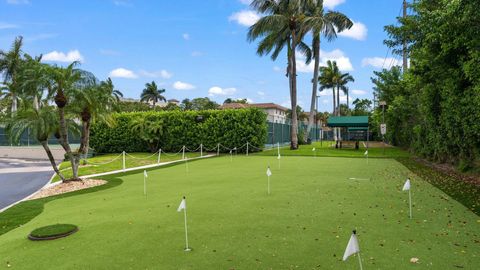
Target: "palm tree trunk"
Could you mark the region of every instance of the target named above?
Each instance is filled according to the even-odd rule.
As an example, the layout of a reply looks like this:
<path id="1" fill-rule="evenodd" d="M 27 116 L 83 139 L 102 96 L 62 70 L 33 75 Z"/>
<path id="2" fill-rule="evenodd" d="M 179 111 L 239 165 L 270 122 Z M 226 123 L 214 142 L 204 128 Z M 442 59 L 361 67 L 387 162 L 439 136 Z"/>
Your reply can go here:
<path id="1" fill-rule="evenodd" d="M 350 114 L 349 105 L 349 91 L 350 90 L 346 89 L 347 101 L 347 113 Z"/>
<path id="2" fill-rule="evenodd" d="M 319 64 L 320 56 L 320 37 L 318 36 L 314 38 L 313 44 L 314 56 L 314 71 L 312 83 L 312 91 L 311 102 L 309 120 L 307 128 L 307 136 L 311 135 L 310 134 L 311 129 L 314 123 L 315 114 L 319 112 L 315 112 L 315 107 L 317 95 L 318 79 Z"/>
<path id="3" fill-rule="evenodd" d="M 14 93 L 11 94 L 12 99 L 11 112 L 13 114 L 15 114 L 17 110 L 17 95 Z"/>
<path id="4" fill-rule="evenodd" d="M 35 110 L 39 110 L 39 99 L 36 93 L 34 96 L 33 105 Z"/>
<path id="5" fill-rule="evenodd" d="M 340 106 L 341 102 L 340 101 L 340 97 L 339 92 L 340 94 L 340 88 L 337 86 L 337 116 L 341 116 Z M 337 128 L 337 136 L 338 140 L 341 140 L 341 129 L 339 128 Z"/>
<path id="6" fill-rule="evenodd" d="M 51 151 L 48 145 L 48 141 L 42 141 L 40 142 L 46 152 L 47 155 L 52 166 L 52 167 L 57 175 L 59 176 L 63 183 L 64 181 L 65 183 L 65 177 L 62 175 L 57 166 L 55 160 Z"/>
<path id="7" fill-rule="evenodd" d="M 75 167 L 75 159 L 74 155 L 71 150 L 68 140 L 68 132 L 66 124 L 64 107 L 60 107 L 58 108 L 59 114 L 59 122 L 60 126 L 59 130 L 60 136 L 60 140 L 61 144 L 65 151 L 72 165 L 73 179 L 76 179 L 76 175 L 78 175 L 77 171 L 78 167 Z"/>
<path id="8" fill-rule="evenodd" d="M 291 65 L 291 76 L 292 86 L 291 95 L 292 117 L 291 142 L 291 149 L 294 150 L 298 149 L 298 126 L 297 109 L 296 111 L 297 103 L 297 88 L 296 90 L 297 85 L 296 70 L 296 58 L 295 54 L 296 46 L 296 31 L 294 26 L 292 32 Z"/>

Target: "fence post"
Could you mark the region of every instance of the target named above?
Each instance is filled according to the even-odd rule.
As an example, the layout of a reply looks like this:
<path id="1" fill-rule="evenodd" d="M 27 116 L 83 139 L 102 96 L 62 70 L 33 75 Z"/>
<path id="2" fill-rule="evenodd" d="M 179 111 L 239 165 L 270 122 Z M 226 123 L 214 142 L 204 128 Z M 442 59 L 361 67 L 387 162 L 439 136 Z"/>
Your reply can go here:
<path id="1" fill-rule="evenodd" d="M 219 156 L 219 153 L 220 145 L 218 142 L 217 147 L 217 156 Z"/>
<path id="2" fill-rule="evenodd" d="M 185 159 L 185 144 L 182 149 L 183 149 L 182 156 L 182 160 Z"/>
<path id="3" fill-rule="evenodd" d="M 161 151 L 163 150 L 159 149 L 158 159 L 157 160 L 157 164 L 159 164 L 161 159 Z"/>
<path id="4" fill-rule="evenodd" d="M 203 157 L 203 144 L 200 145 L 201 157 Z"/>
<path id="5" fill-rule="evenodd" d="M 125 151 L 122 152 L 123 160 L 123 171 L 127 170 L 126 169 L 126 160 Z"/>
<path id="6" fill-rule="evenodd" d="M 249 142 L 247 142 L 246 145 L 246 156 L 250 155 L 249 154 Z"/>

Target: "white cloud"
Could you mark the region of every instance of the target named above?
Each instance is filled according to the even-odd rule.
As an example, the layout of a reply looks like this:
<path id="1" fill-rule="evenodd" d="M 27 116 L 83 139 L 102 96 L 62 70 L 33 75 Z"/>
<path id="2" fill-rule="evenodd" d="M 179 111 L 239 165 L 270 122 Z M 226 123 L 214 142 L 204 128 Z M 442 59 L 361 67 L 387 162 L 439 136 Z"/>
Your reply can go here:
<path id="1" fill-rule="evenodd" d="M 364 40 L 366 39 L 368 30 L 365 24 L 358 22 L 353 21 L 354 24 L 353 25 L 351 28 L 338 33 L 339 37 L 340 36 L 346 37 L 358 40 Z"/>
<path id="2" fill-rule="evenodd" d="M 247 102 L 247 103 L 251 104 L 254 103 L 254 100 L 250 99 L 251 98 L 246 98 Z"/>
<path id="3" fill-rule="evenodd" d="M 67 62 L 72 62 L 76 61 L 83 62 L 83 57 L 78 50 L 72 50 L 65 54 L 66 53 L 55 51 L 53 51 L 44 55 L 43 54 L 42 60 L 45 61 Z"/>
<path id="4" fill-rule="evenodd" d="M 249 5 L 251 4 L 252 0 L 239 0 L 242 4 Z"/>
<path id="5" fill-rule="evenodd" d="M 195 86 L 191 84 L 185 82 L 177 81 L 173 84 L 173 88 L 177 90 L 190 90 L 195 89 Z"/>
<path id="6" fill-rule="evenodd" d="M 238 89 L 231 87 L 233 88 L 223 88 L 216 86 L 212 87 L 208 90 L 209 96 L 222 96 L 233 95 L 237 90 Z"/>
<path id="7" fill-rule="evenodd" d="M 336 61 L 338 66 L 340 70 L 345 71 L 353 71 L 353 66 L 350 60 L 350 58 L 345 55 L 344 52 L 338 49 L 334 50 L 329 52 L 323 51 L 320 52 L 320 66 L 326 66 L 327 60 Z M 303 73 L 313 73 L 314 67 L 314 60 L 309 65 L 305 64 L 305 56 L 299 52 L 297 52 L 298 57 L 297 58 L 297 71 Z"/>
<path id="8" fill-rule="evenodd" d="M 353 93 L 351 94 L 358 95 L 364 95 L 368 93 L 364 90 L 355 89 L 351 91 Z"/>
<path id="9" fill-rule="evenodd" d="M 371 66 L 377 68 L 384 68 L 392 66 L 400 66 L 401 64 L 402 63 L 398 60 L 394 58 L 388 57 L 390 58 L 375 57 L 371 57 L 373 58 L 364 58 L 362 61 L 362 67 L 369 66 Z"/>
<path id="10" fill-rule="evenodd" d="M 141 70 L 140 69 L 139 74 L 144 77 L 155 78 L 159 78 L 168 79 L 172 77 L 174 75 L 166 70 L 162 70 L 150 72 L 145 70 Z"/>
<path id="11" fill-rule="evenodd" d="M 0 22 L 0 30 L 5 29 L 18 28 L 18 25 L 8 23 Z"/>
<path id="12" fill-rule="evenodd" d="M 8 5 L 9 4 L 20 5 L 23 4 L 27 4 L 31 3 L 27 0 L 8 0 L 6 1 Z"/>
<path id="13" fill-rule="evenodd" d="M 273 69 L 275 72 L 280 72 L 281 71 L 280 67 L 276 66 L 274 66 Z"/>
<path id="14" fill-rule="evenodd" d="M 133 72 L 133 71 L 123 68 L 118 68 L 113 70 L 109 73 L 109 77 L 115 78 L 119 78 L 134 79 L 138 78 L 138 75 Z"/>
<path id="15" fill-rule="evenodd" d="M 203 53 L 199 51 L 193 51 L 191 54 L 192 57 L 198 57 L 203 55 Z"/>
<path id="16" fill-rule="evenodd" d="M 260 96 L 265 96 L 265 92 L 261 91 L 259 91 L 256 93 Z"/>
<path id="17" fill-rule="evenodd" d="M 248 27 L 254 24 L 260 19 L 260 15 L 257 13 L 253 11 L 249 10 L 242 10 L 244 11 L 240 11 L 233 14 L 229 17 L 229 21 L 235 21 L 239 24 Z"/>
<path id="18" fill-rule="evenodd" d="M 324 0 L 324 7 L 329 8 L 327 9 L 332 9 L 338 5 L 339 5 L 345 2 L 345 0 Z"/>
<path id="19" fill-rule="evenodd" d="M 190 39 L 190 35 L 187 33 L 183 33 L 185 34 L 182 34 L 183 39 L 188 40 Z"/>

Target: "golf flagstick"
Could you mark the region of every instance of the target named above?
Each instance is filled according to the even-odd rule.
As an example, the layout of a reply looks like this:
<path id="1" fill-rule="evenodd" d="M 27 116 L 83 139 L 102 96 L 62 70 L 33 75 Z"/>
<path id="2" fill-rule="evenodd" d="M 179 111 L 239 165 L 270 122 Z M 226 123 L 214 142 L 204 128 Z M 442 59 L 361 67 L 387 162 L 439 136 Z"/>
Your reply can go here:
<path id="1" fill-rule="evenodd" d="M 365 157 L 366 155 L 367 163 L 368 165 L 368 158 L 369 152 L 368 154 L 368 149 L 367 149 L 364 154 Z"/>
<path id="2" fill-rule="evenodd" d="M 343 257 L 343 261 L 346 261 L 348 257 L 354 254 L 357 254 L 359 260 L 360 270 L 363 270 L 362 261 L 361 262 L 360 251 L 358 241 L 356 233 L 356 230 L 353 230 L 351 237 L 348 243 Z"/>
<path id="3" fill-rule="evenodd" d="M 278 167 L 280 170 L 281 166 L 281 156 L 279 153 L 277 158 L 278 160 Z"/>
<path id="4" fill-rule="evenodd" d="M 272 174 L 270 169 L 270 165 L 269 167 L 268 165 L 266 174 L 267 176 L 267 193 L 270 194 L 270 177 Z"/>
<path id="5" fill-rule="evenodd" d="M 233 161 L 232 150 L 230 150 L 230 157 L 232 163 Z"/>
<path id="6" fill-rule="evenodd" d="M 184 217 L 185 235 L 185 247 L 184 251 L 191 251 L 191 250 L 188 243 L 188 235 L 187 218 L 186 200 L 185 196 L 183 196 L 183 198 L 177 210 L 177 212 L 181 212 L 183 209 L 184 213 Z"/>
<path id="7" fill-rule="evenodd" d="M 146 179 L 148 176 L 147 172 L 145 169 L 144 171 L 144 194 L 146 197 L 147 193 Z"/>
<path id="8" fill-rule="evenodd" d="M 188 173 L 189 172 L 188 161 L 188 157 L 185 157 L 186 172 Z"/>
<path id="9" fill-rule="evenodd" d="M 316 150 L 315 146 L 312 150 L 314 152 L 314 156 L 316 159 Z"/>
<path id="10" fill-rule="evenodd" d="M 402 189 L 402 191 L 407 191 L 408 189 L 409 197 L 409 214 L 411 220 L 412 218 L 412 208 L 411 191 L 411 185 L 410 180 L 408 177 Z"/>

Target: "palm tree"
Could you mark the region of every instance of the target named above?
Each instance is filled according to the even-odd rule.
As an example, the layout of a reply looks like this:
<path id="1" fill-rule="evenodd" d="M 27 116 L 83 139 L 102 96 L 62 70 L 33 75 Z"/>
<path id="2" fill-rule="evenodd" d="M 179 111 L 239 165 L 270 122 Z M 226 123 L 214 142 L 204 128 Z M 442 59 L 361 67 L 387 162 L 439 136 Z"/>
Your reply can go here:
<path id="1" fill-rule="evenodd" d="M 337 82 L 337 89 L 342 90 L 345 95 L 346 93 L 347 99 L 347 111 L 349 108 L 349 89 L 346 85 L 350 82 L 354 82 L 354 78 L 348 73 L 344 73 L 342 74 L 341 74 L 338 81 Z"/>
<path id="2" fill-rule="evenodd" d="M 143 118 L 137 118 L 132 121 L 130 125 L 131 131 L 136 134 L 149 145 L 150 151 L 153 153 L 157 151 L 160 140 L 160 138 L 163 134 L 163 120 L 161 119 L 153 121 Z"/>
<path id="3" fill-rule="evenodd" d="M 111 96 L 113 96 L 116 100 L 118 102 L 121 100 L 119 99 L 123 97 L 122 91 L 114 89 L 115 88 L 111 79 L 112 78 L 107 78 L 107 80 L 101 83 L 101 86 L 104 87 L 109 91 Z"/>
<path id="4" fill-rule="evenodd" d="M 166 99 L 162 94 L 167 90 L 163 89 L 159 89 L 154 81 L 150 82 L 152 83 L 147 83 L 145 84 L 145 88 L 141 94 L 141 102 L 148 102 L 152 101 L 153 105 L 155 108 L 155 104 L 159 101 L 166 101 Z"/>
<path id="5" fill-rule="evenodd" d="M 23 60 L 22 57 L 22 53 L 23 37 L 19 35 L 15 40 L 9 52 L 0 50 L 0 73 L 3 73 L 3 84 L 10 86 L 6 89 L 9 93 L 8 97 L 12 100 L 11 111 L 13 113 L 17 112 L 18 97 L 20 88 L 16 85 L 18 84 L 17 77 Z"/>
<path id="6" fill-rule="evenodd" d="M 58 128 L 58 114 L 52 106 L 44 106 L 38 109 L 32 108 L 26 108 L 19 111 L 7 122 L 6 129 L 10 137 L 14 142 L 18 141 L 21 136 L 27 129 L 39 143 L 40 143 L 46 152 L 52 167 L 61 180 L 65 181 L 64 177 L 59 170 L 48 144 L 48 140 L 51 135 L 55 133 Z"/>
<path id="7" fill-rule="evenodd" d="M 303 5 L 306 0 L 281 0 L 277 1 L 269 0 L 253 0 L 251 4 L 252 8 L 265 15 L 249 28 L 247 39 L 251 42 L 257 39 L 263 39 L 258 43 L 257 54 L 261 56 L 271 53 L 272 60 L 275 60 L 284 48 L 287 47 L 287 70 L 286 74 L 289 79 L 290 96 L 292 112 L 291 145 L 290 149 L 298 149 L 298 124 L 296 108 L 297 104 L 296 52 L 297 48 L 305 52 L 309 51 L 301 41 L 305 33 L 302 27 L 305 16 L 303 13 Z"/>
<path id="8" fill-rule="evenodd" d="M 320 61 L 320 51 L 321 37 L 322 33 L 326 37 L 328 41 L 331 41 L 337 37 L 337 32 L 340 32 L 346 29 L 350 29 L 353 25 L 353 23 L 348 17 L 341 13 L 336 11 L 329 11 L 325 13 L 323 5 L 324 0 L 311 0 L 306 2 L 305 10 L 306 14 L 305 24 L 307 29 L 309 29 L 312 33 L 312 54 L 314 61 L 314 71 L 312 83 L 312 88 L 311 105 L 308 125 L 307 130 L 307 134 L 309 134 L 313 124 L 315 115 L 315 105 L 317 92 L 318 76 Z"/>
<path id="9" fill-rule="evenodd" d="M 338 67 L 336 61 L 331 62 L 333 61 L 328 60 L 327 62 L 327 66 L 323 67 L 320 67 L 320 75 L 318 79 L 320 86 L 320 91 L 322 91 L 328 89 L 332 89 L 333 103 L 333 109 L 332 114 L 336 116 L 337 106 L 336 92 L 335 90 L 337 78 L 340 77 L 340 72 Z"/>

